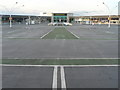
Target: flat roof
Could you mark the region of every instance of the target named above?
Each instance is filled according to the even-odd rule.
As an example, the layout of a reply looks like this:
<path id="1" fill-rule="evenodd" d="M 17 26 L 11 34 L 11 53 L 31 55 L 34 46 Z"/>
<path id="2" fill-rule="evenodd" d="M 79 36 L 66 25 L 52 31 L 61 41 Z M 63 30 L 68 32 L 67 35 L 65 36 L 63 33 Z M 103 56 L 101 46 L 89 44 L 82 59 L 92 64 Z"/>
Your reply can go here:
<path id="1" fill-rule="evenodd" d="M 108 15 L 96 15 L 92 16 L 69 16 L 72 17 L 76 17 L 80 18 L 87 17 L 92 17 L 90 18 L 95 17 L 93 18 L 97 17 L 104 18 L 106 17 L 106 18 L 110 16 Z M 112 17 L 119 17 L 120 19 L 120 15 L 109 15 Z"/>
<path id="2" fill-rule="evenodd" d="M 90 18 L 90 17 L 93 18 L 91 17 L 98 18 L 100 17 L 101 18 L 106 18 L 110 15 L 97 15 L 95 16 L 68 16 L 70 17 L 83 18 L 83 17 Z M 34 16 L 37 17 L 35 16 L 46 17 L 51 17 L 53 16 L 49 16 L 43 15 L 44 16 L 40 15 L 34 15 L 30 14 L 32 15 L 24 14 L 12 14 L 12 16 L 20 16 L 18 17 L 22 16 L 27 17 L 28 16 L 32 16 L 30 17 Z M 111 15 L 111 17 L 119 17 L 120 19 L 120 15 Z M 4 15 L 6 14 L 0 16 L 8 16 L 9 18 L 9 15 Z M 61 12 L 61 14 L 62 14 L 62 13 Z"/>

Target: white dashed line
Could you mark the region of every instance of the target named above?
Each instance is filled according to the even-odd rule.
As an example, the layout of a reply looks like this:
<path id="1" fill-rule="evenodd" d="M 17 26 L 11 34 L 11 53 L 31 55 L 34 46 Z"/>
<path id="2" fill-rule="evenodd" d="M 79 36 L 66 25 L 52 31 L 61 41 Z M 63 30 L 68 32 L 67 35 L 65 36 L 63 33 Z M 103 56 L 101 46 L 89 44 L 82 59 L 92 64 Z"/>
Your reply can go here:
<path id="1" fill-rule="evenodd" d="M 58 69 L 57 71 L 58 67 L 56 66 L 54 66 L 53 77 L 52 90 L 57 90 L 57 73 Z"/>
<path id="2" fill-rule="evenodd" d="M 65 67 L 61 66 L 61 86 L 62 90 L 66 90 L 66 84 L 65 77 L 64 68 Z"/>

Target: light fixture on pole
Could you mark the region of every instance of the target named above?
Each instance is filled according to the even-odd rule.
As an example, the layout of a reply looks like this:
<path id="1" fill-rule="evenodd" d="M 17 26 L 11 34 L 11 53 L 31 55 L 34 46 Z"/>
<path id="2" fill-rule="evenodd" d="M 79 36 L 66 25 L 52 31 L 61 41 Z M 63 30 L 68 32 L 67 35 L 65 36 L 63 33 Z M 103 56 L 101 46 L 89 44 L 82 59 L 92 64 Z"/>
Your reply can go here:
<path id="1" fill-rule="evenodd" d="M 12 12 L 19 7 L 15 7 L 13 7 L 19 3 L 17 2 L 15 2 L 15 3 L 10 9 L 8 8 L 4 5 L 0 5 L 0 6 L 5 7 L 3 8 L 7 10 L 8 13 L 9 11 L 9 26 L 11 29 L 12 25 Z M 23 8 L 25 6 L 23 5 L 22 5 Z M 20 8 L 22 6 L 19 6 Z"/>
<path id="2" fill-rule="evenodd" d="M 109 21 L 108 24 L 108 28 L 112 27 L 111 26 L 110 19 L 111 15 L 109 14 L 111 14 L 110 9 L 103 1 L 103 5 L 105 5 L 109 12 L 108 21 Z"/>
<path id="3" fill-rule="evenodd" d="M 10 29 L 12 26 L 12 14 L 11 16 L 12 12 L 12 8 L 10 11 L 10 18 L 9 16 L 10 24 Z M 24 7 L 24 5 L 23 5 L 19 7 Z M 17 4 L 18 4 L 18 2 L 14 3 Z"/>

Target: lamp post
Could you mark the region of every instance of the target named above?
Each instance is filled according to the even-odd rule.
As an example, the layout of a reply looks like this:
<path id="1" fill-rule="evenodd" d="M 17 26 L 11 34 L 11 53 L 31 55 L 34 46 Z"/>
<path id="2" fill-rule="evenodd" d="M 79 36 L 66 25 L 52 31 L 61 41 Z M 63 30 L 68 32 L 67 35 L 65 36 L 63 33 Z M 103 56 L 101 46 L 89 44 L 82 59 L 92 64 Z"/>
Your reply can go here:
<path id="1" fill-rule="evenodd" d="M 1 6 L 5 8 L 9 13 L 10 14 L 9 17 L 9 26 L 11 29 L 12 25 L 12 12 L 19 7 L 24 7 L 24 5 L 16 7 L 15 8 L 13 11 L 14 6 L 18 4 L 18 2 L 15 2 L 15 3 L 10 9 L 3 5 L 0 5 Z"/>
<path id="2" fill-rule="evenodd" d="M 108 23 L 108 28 L 112 27 L 111 26 L 110 19 L 111 15 L 110 14 L 111 14 L 110 9 L 108 6 L 109 5 L 106 5 L 103 1 L 103 5 L 105 5 L 105 6 L 108 10 L 109 14 L 108 18 L 109 22 Z"/>
<path id="3" fill-rule="evenodd" d="M 102 3 L 108 10 L 108 20 L 109 20 L 108 24 L 108 28 L 112 27 L 111 26 L 111 24 L 110 20 L 111 14 L 117 6 L 115 6 L 111 12 L 110 8 L 108 6 L 108 4 L 107 6 L 104 2 Z M 98 4 L 97 6 L 99 6 Z"/>
<path id="4" fill-rule="evenodd" d="M 13 6 L 9 12 L 10 12 L 10 18 L 9 16 L 10 24 L 10 29 L 12 26 L 12 15 L 11 15 L 14 10 L 12 10 Z M 15 9 L 19 7 L 24 7 L 24 5 L 20 6 L 19 6 L 15 8 Z M 16 2 L 15 5 L 19 3 L 17 2 Z"/>

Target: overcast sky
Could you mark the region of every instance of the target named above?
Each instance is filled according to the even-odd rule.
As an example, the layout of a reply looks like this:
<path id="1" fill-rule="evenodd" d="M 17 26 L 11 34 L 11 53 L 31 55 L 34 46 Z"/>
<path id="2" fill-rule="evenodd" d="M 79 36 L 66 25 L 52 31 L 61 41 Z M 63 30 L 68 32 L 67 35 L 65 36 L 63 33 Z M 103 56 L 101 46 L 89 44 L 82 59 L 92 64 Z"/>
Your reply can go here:
<path id="1" fill-rule="evenodd" d="M 77 15 L 101 15 L 101 14 L 103 15 L 108 14 L 108 10 L 106 6 L 102 4 L 104 2 L 109 8 L 111 12 L 111 14 L 118 14 L 118 7 L 115 6 L 118 6 L 118 3 L 120 0 L 0 0 L 0 13 L 4 13 L 8 14 L 9 13 L 13 13 L 18 14 L 16 13 L 25 14 L 39 14 L 41 12 L 74 12 L 76 16 Z M 15 2 L 18 2 L 17 6 L 16 4 L 15 6 Z M 20 7 L 24 4 L 26 6 L 22 7 Z"/>

